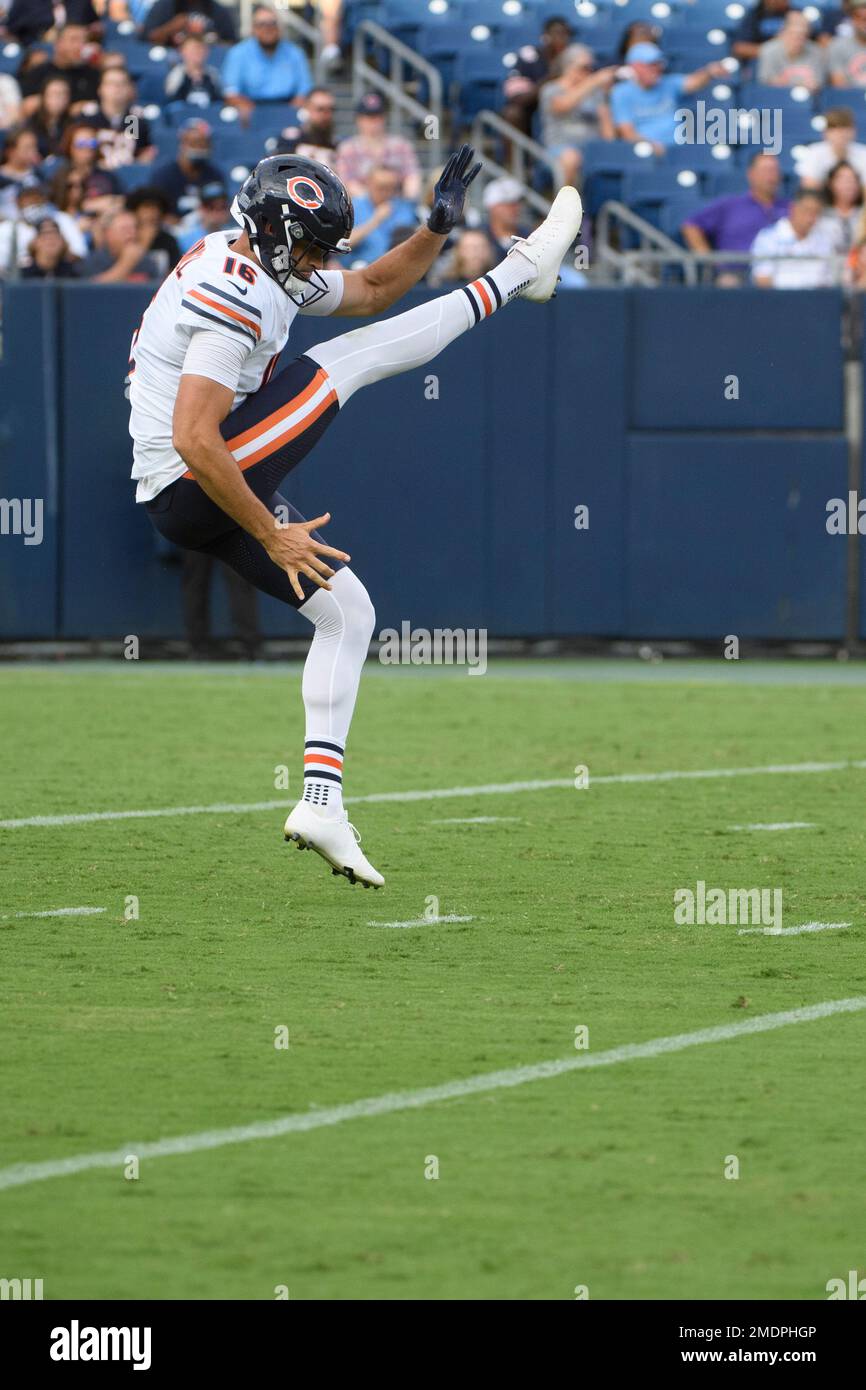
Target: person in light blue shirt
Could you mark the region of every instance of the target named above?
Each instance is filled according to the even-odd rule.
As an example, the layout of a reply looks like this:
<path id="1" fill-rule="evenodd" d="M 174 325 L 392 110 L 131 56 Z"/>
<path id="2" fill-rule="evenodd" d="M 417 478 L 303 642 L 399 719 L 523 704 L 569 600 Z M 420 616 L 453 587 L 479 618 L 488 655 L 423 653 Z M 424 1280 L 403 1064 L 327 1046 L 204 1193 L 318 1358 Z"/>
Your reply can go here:
<path id="1" fill-rule="evenodd" d="M 299 46 L 282 38 L 275 13 L 265 6 L 257 6 L 253 13 L 252 36 L 233 46 L 226 55 L 221 74 L 225 99 L 246 115 L 257 102 L 287 102 L 307 94 L 314 85 L 306 56 Z"/>
<path id="2" fill-rule="evenodd" d="M 372 170 L 368 179 L 368 194 L 359 196 L 353 200 L 355 213 L 354 229 L 349 238 L 352 248 L 352 264 L 357 260 L 368 263 L 385 254 L 392 247 L 392 238 L 396 229 L 408 227 L 414 231 L 418 223 L 417 209 L 410 201 L 399 196 L 400 182 L 396 171 L 380 166 Z"/>
<path id="3" fill-rule="evenodd" d="M 675 144 L 676 114 L 682 97 L 698 90 L 713 78 L 727 75 L 722 63 L 712 63 L 690 74 L 666 74 L 664 70 L 666 63 L 662 50 L 654 43 L 642 42 L 631 47 L 626 54 L 626 65 L 633 70 L 633 77 L 616 84 L 610 94 L 610 109 L 618 138 L 632 142 L 643 139 L 651 142 L 658 154 Z"/>

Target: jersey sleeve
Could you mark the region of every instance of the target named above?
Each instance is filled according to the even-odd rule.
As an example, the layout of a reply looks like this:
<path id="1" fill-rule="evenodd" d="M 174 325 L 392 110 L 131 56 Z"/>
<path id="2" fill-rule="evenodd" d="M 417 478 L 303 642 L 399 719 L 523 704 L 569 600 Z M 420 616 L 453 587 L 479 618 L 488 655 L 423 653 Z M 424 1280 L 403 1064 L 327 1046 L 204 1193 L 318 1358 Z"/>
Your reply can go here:
<path id="1" fill-rule="evenodd" d="M 216 330 L 246 345 L 251 352 L 262 340 L 266 325 L 267 303 L 255 284 L 241 285 L 236 279 L 217 272 L 209 274 L 184 276 L 181 302 L 177 321 L 180 328 Z"/>
<path id="2" fill-rule="evenodd" d="M 328 316 L 336 312 L 342 301 L 344 290 L 343 272 L 338 270 L 326 270 L 318 272 L 327 285 L 327 290 L 321 297 L 311 298 L 311 302 L 300 306 L 298 313 L 313 316 Z"/>

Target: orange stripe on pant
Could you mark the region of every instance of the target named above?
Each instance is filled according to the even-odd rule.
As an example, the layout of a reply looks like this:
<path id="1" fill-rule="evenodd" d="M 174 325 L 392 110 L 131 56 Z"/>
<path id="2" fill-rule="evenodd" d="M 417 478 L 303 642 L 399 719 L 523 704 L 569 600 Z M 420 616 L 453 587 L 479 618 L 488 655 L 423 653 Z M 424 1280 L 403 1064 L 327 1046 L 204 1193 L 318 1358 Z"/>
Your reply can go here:
<path id="1" fill-rule="evenodd" d="M 289 418 L 311 398 L 327 378 L 325 373 L 320 370 L 309 385 L 298 395 L 253 427 L 226 441 L 229 449 L 233 451 L 261 436 L 279 422 Z M 320 417 L 337 399 L 336 391 L 332 388 L 315 409 L 289 429 L 280 434 L 242 461 L 238 461 L 239 468 L 244 471 L 295 438 L 316 422 Z M 194 479 L 195 475 L 189 469 L 182 476 L 186 479 Z"/>

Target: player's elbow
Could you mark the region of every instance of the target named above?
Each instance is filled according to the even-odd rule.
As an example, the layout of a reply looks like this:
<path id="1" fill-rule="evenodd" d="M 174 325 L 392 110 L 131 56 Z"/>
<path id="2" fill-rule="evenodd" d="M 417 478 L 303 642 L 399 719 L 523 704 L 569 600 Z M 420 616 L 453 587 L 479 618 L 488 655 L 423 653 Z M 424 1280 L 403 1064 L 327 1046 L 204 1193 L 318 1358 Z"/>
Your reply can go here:
<path id="1" fill-rule="evenodd" d="M 172 443 L 175 450 L 185 462 L 193 468 L 207 451 L 208 439 L 208 432 L 200 421 L 187 416 L 177 417 L 173 420 Z"/>

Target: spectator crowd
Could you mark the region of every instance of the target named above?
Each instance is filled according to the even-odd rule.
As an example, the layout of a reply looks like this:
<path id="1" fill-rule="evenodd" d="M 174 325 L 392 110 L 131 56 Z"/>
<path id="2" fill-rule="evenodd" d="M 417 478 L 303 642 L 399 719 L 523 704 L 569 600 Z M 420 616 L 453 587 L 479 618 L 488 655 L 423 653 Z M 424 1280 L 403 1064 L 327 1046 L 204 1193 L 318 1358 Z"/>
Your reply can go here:
<path id="1" fill-rule="evenodd" d="M 263 3 L 253 8 L 249 35 L 240 37 L 234 9 L 209 0 L 0 0 L 0 50 L 17 58 L 0 73 L 0 276 L 34 279 L 80 278 L 109 283 L 159 279 L 201 236 L 231 225 L 229 209 L 237 181 L 221 147 L 226 130 L 261 132 L 261 153 L 300 153 L 331 164 L 354 196 L 356 216 L 348 264 L 365 264 L 399 243 L 423 222 L 437 172 L 421 169 L 414 141 L 392 133 L 385 101 L 377 91 L 366 92 L 354 110 L 354 130 L 339 140 L 335 134 L 335 74 L 345 57 L 342 27 L 353 0 L 307 0 L 325 41 L 314 79 L 309 55 L 285 33 L 278 11 Z M 866 97 L 866 0 L 845 0 L 844 8 L 797 10 L 789 0 L 758 0 L 729 31 L 718 56 L 696 67 L 668 58 L 664 29 L 647 17 L 623 24 L 615 46 L 597 56 L 576 10 L 543 20 L 535 44 L 523 44 L 511 55 L 499 96 L 499 113 L 516 131 L 540 141 L 547 154 L 553 185 L 585 184 L 588 149 L 602 142 L 642 147 L 662 163 L 678 143 L 678 112 L 691 97 L 745 81 L 805 94 L 817 113 L 815 139 L 779 153 L 757 146 L 740 168 L 741 186 L 687 210 L 676 234 L 697 255 L 714 254 L 715 283 L 791 287 L 839 283 L 866 288 L 866 143 L 859 142 L 853 89 Z M 532 220 L 517 179 L 493 178 L 427 278 L 436 286 L 488 270 Z M 117 23 L 167 58 L 161 92 L 143 98 Z M 581 272 L 565 267 L 565 288 L 586 282 Z"/>

